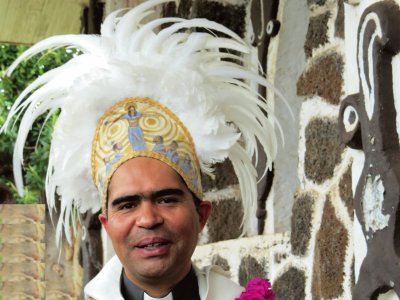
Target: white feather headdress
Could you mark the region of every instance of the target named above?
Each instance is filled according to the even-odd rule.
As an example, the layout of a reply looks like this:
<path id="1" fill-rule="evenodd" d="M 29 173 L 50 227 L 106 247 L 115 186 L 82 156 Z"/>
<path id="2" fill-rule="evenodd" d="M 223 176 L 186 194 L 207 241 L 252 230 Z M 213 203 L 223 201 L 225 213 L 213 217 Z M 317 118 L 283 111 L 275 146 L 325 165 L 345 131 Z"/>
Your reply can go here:
<path id="1" fill-rule="evenodd" d="M 22 114 L 13 160 L 16 184 L 19 192 L 23 194 L 23 179 L 21 167 L 23 163 L 23 149 L 30 127 L 40 115 L 61 110 L 53 132 L 46 183 L 46 197 L 50 209 L 54 209 L 57 193 L 61 202 L 59 222 L 57 226 L 57 242 L 61 236 L 63 226 L 67 240 L 71 241 L 70 222 L 75 210 L 83 213 L 89 210 L 96 212 L 101 208 L 101 195 L 92 180 L 91 167 L 91 148 L 97 122 L 108 108 L 127 97 L 147 97 L 155 99 L 175 113 L 192 135 L 202 172 L 212 175 L 212 164 L 229 158 L 238 177 L 244 208 L 244 233 L 250 229 L 248 221 L 256 209 L 257 191 L 257 173 L 252 162 L 253 157 L 257 155 L 257 139 L 268 157 L 268 168 L 276 156 L 277 148 L 276 127 L 280 128 L 269 106 L 259 95 L 254 86 L 263 85 L 276 92 L 263 77 L 243 66 L 243 56 L 249 53 L 250 47 L 236 34 L 222 25 L 205 19 L 160 18 L 144 24 L 143 19 L 149 15 L 152 7 L 172 0 L 150 0 L 125 13 L 117 11 L 109 15 L 103 23 L 100 36 L 84 35 L 65 35 L 48 38 L 34 45 L 19 57 L 10 67 L 7 74 L 11 74 L 20 62 L 45 50 L 63 47 L 74 47 L 82 53 L 63 65 L 40 76 L 22 92 L 11 109 L 9 116 L 1 130 L 6 131 L 13 116 Z M 206 32 L 187 32 L 200 27 Z M 221 33 L 226 37 L 218 37 L 212 33 Z M 168 25 L 165 29 L 158 29 L 163 25 Z"/>

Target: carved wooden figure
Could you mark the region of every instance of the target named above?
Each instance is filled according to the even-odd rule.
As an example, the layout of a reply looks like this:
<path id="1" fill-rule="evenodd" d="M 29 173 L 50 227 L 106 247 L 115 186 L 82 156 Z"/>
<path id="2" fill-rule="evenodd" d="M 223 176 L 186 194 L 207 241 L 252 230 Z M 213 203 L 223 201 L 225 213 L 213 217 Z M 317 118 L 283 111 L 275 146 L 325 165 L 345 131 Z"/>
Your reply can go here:
<path id="1" fill-rule="evenodd" d="M 395 99 L 394 92 L 394 84 L 400 84 L 393 81 L 392 58 L 400 52 L 400 8 L 392 1 L 383 1 L 372 5 L 364 11 L 359 23 L 358 34 L 357 56 L 360 90 L 359 94 L 349 96 L 343 101 L 340 109 L 339 124 L 342 141 L 352 148 L 362 150 L 365 156 L 365 160 L 361 176 L 357 184 L 354 200 L 357 217 L 361 224 L 367 245 L 367 253 L 362 263 L 358 280 L 353 293 L 353 299 L 377 299 L 378 295 L 392 289 L 400 296 L 400 209 L 399 205 L 400 189 L 400 160 L 399 131 L 396 126 L 396 102 L 400 103 L 400 99 Z"/>

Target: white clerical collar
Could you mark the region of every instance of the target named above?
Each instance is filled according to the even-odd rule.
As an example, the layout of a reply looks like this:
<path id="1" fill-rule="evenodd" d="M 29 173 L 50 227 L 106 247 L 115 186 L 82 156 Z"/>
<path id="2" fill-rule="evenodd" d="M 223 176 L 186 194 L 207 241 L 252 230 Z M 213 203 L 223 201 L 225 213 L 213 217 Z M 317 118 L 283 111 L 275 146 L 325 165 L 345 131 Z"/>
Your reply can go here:
<path id="1" fill-rule="evenodd" d="M 162 298 L 154 298 L 148 295 L 144 292 L 144 296 L 143 300 L 173 300 L 172 292 L 169 293 L 169 294 Z"/>

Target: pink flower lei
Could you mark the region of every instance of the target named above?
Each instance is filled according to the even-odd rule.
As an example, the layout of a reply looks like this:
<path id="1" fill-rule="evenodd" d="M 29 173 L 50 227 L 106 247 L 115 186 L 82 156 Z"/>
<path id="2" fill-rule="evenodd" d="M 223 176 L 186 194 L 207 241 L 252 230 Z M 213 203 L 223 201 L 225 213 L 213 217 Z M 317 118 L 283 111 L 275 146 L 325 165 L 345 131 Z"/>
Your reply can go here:
<path id="1" fill-rule="evenodd" d="M 245 289 L 241 294 L 239 297 L 235 298 L 235 300 L 274 300 L 275 296 L 272 290 L 272 287 L 270 282 L 261 278 L 255 277 L 249 281 Z"/>

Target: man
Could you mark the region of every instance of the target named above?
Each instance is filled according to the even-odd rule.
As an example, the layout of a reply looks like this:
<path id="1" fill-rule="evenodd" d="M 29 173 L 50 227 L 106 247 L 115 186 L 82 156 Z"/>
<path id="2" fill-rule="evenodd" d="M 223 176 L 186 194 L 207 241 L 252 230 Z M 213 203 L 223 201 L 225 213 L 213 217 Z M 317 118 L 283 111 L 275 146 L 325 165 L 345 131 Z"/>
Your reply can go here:
<path id="1" fill-rule="evenodd" d="M 212 175 L 212 164 L 229 158 L 239 181 L 244 209 L 244 233 L 251 231 L 251 217 L 256 211 L 257 187 L 257 173 L 251 160 L 257 149 L 256 139 L 269 157 L 269 166 L 276 155 L 276 138 L 274 126 L 273 114 L 269 106 L 260 98 L 254 86 L 267 84 L 262 76 L 243 66 L 241 56 L 251 52 L 249 46 L 237 35 L 222 25 L 204 19 L 188 20 L 177 18 L 164 18 L 145 23 L 144 18 L 149 16 L 152 8 L 170 0 L 149 0 L 124 14 L 120 11 L 111 14 L 105 19 L 100 36 L 70 35 L 49 38 L 31 47 L 9 68 L 8 75 L 23 60 L 46 49 L 69 46 L 79 49 L 82 53 L 64 65 L 41 76 L 27 88 L 13 106 L 2 130 L 7 128 L 13 116 L 24 110 L 15 147 L 14 162 L 21 162 L 25 139 L 34 121 L 45 112 L 61 111 L 54 128 L 51 146 L 46 189 L 48 207 L 54 209 L 56 201 L 61 201 L 56 235 L 57 241 L 64 234 L 68 242 L 72 242 L 71 223 L 78 221 L 74 212 L 97 211 L 102 208 L 100 219 L 111 240 L 117 256 L 111 259 L 85 289 L 87 296 L 93 299 L 233 300 L 240 294 L 241 288 L 223 276 L 213 267 L 201 271 L 193 266 L 190 259 L 197 242 L 198 235 L 205 225 L 211 211 L 211 204 L 203 199 L 201 173 Z M 126 107 L 131 107 L 147 117 L 137 121 L 143 136 L 143 146 L 138 149 L 130 145 L 129 122 L 120 117 L 126 114 Z M 21 194 L 23 190 L 21 165 L 15 164 L 16 185 Z M 157 151 L 160 140 L 166 145 L 172 145 L 176 155 L 169 155 L 167 151 Z M 203 28 L 202 32 L 192 32 L 197 27 Z M 215 33 L 220 33 L 225 37 L 217 37 Z M 179 158 L 185 158 L 184 166 Z M 108 159 L 118 155 L 118 159 Z"/>
<path id="2" fill-rule="evenodd" d="M 97 183 L 108 188 L 104 196 L 104 208 L 99 217 L 112 243 L 118 259 L 114 258 L 106 266 L 85 288 L 85 294 L 91 299 L 166 299 L 170 300 L 223 299 L 233 299 L 240 294 L 241 288 L 219 273 L 215 268 L 201 271 L 192 266 L 191 257 L 195 249 L 199 233 L 204 227 L 211 212 L 211 202 L 200 200 L 201 188 L 193 177 L 199 178 L 199 166 L 193 163 L 196 159 L 194 154 L 195 150 L 190 143 L 190 136 L 173 112 L 151 99 L 135 97 L 118 102 L 106 112 L 97 124 L 93 145 L 93 170 L 98 178 L 105 178 L 105 183 Z M 110 122 L 128 103 L 164 119 L 167 127 L 175 128 L 174 133 L 166 134 L 162 139 L 177 145 L 179 140 L 182 149 L 175 147 L 174 151 L 180 151 L 187 159 L 187 168 L 183 169 L 177 160 L 166 153 L 161 153 L 154 150 L 159 140 L 152 137 L 154 125 L 143 123 L 143 138 L 147 141 L 146 149 L 153 149 L 148 151 L 135 151 L 129 144 L 129 135 L 124 127 L 130 126 L 125 122 Z M 114 161 L 114 165 L 104 165 L 100 158 L 107 153 L 108 138 L 123 146 L 119 150 L 122 161 Z M 114 126 L 118 126 L 121 134 L 110 135 Z M 212 289 L 212 297 L 207 289 Z"/>
<path id="3" fill-rule="evenodd" d="M 109 277 L 121 278 L 121 269 L 119 265 L 113 277 L 106 268 L 91 282 L 85 288 L 86 294 L 96 299 L 122 299 L 119 290 L 125 299 L 205 299 L 207 278 L 213 278 L 212 283 L 220 282 L 210 287 L 214 294 L 214 299 L 233 299 L 240 294 L 241 288 L 213 270 L 201 270 L 193 269 L 191 262 L 191 256 L 196 246 L 198 234 L 204 226 L 211 211 L 211 204 L 206 201 L 198 201 L 189 190 L 178 173 L 166 164 L 155 159 L 140 157 L 128 161 L 116 170 L 110 182 L 108 206 L 107 212 L 101 214 L 100 219 L 112 242 L 115 251 L 123 266 L 122 281 L 111 283 Z M 107 288 L 101 290 L 102 285 Z"/>

